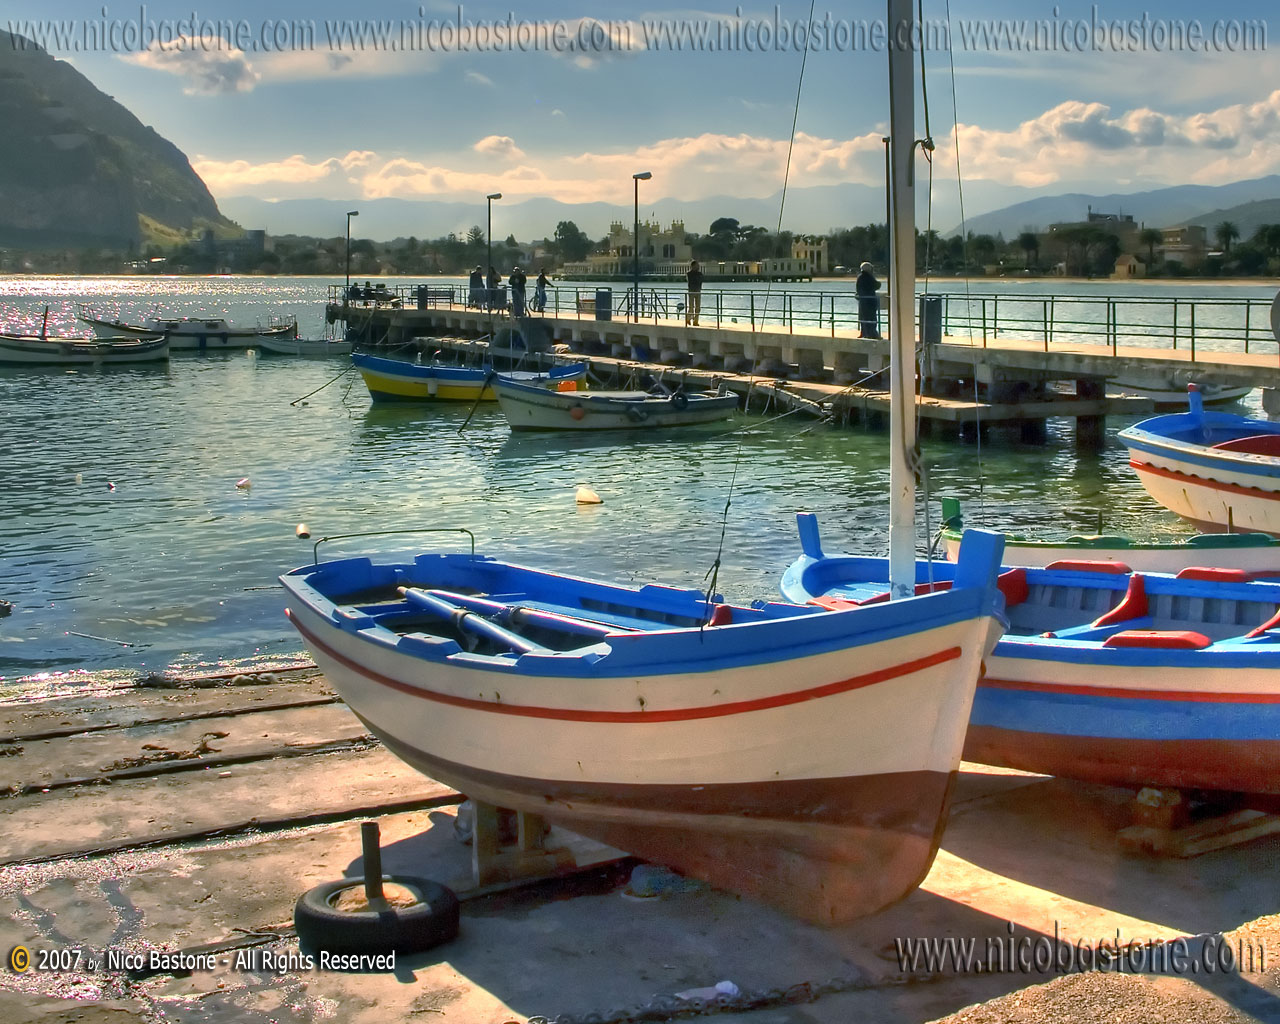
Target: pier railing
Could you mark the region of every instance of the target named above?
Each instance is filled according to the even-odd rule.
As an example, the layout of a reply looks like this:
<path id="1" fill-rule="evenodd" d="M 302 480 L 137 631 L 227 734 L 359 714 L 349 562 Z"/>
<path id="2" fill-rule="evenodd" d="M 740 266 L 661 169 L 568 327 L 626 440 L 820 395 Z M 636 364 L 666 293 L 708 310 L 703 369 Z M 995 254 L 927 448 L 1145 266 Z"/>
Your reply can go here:
<path id="1" fill-rule="evenodd" d="M 1252 297 L 1022 293 L 934 291 L 920 297 L 940 302 L 940 326 L 935 305 L 920 332 L 929 341 L 940 337 L 982 345 L 1001 336 L 1042 343 L 1046 352 L 1056 344 L 1106 345 L 1114 351 L 1127 346 L 1188 350 L 1194 360 L 1197 346 L 1211 351 L 1278 352 L 1270 320 L 1271 299 Z M 860 331 L 857 301 L 851 282 L 846 290 L 791 289 L 779 285 L 702 290 L 699 325 L 832 335 Z M 683 288 L 641 286 L 638 296 L 633 288 L 560 284 L 548 288 L 543 310 L 529 310 L 535 292 L 531 282 L 526 289 L 526 312 L 564 318 L 683 324 L 688 310 L 688 292 Z M 347 304 L 357 311 L 384 308 L 435 308 L 482 309 L 508 314 L 507 288 L 500 289 L 501 301 L 492 300 L 487 289 L 470 290 L 465 284 L 394 285 L 357 298 L 346 293 L 342 285 L 330 286 L 330 304 Z M 887 334 L 887 294 L 880 295 L 879 332 Z"/>

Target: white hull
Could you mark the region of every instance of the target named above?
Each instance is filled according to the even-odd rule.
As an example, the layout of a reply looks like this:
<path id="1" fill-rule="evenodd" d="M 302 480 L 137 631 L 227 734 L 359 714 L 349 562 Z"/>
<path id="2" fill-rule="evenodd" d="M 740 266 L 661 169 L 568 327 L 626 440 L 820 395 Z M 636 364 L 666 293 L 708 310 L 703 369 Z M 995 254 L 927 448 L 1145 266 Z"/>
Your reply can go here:
<path id="1" fill-rule="evenodd" d="M 244 350 L 273 339 L 288 339 L 296 336 L 296 322 L 264 327 L 235 327 L 225 320 L 153 319 L 141 324 L 129 324 L 122 321 L 97 319 L 81 315 L 80 319 L 90 327 L 98 338 L 163 334 L 170 339 L 170 351 L 221 351 Z"/>
<path id="2" fill-rule="evenodd" d="M 1260 479 L 1255 475 L 1231 470 L 1227 464 L 1217 469 L 1183 463 L 1176 459 L 1144 454 L 1142 462 L 1130 462 L 1143 486 L 1154 500 L 1179 515 L 1205 527 L 1220 530 L 1257 531 L 1280 536 L 1280 491 L 1256 487 Z"/>
<path id="3" fill-rule="evenodd" d="M 352 351 L 352 343 L 348 341 L 311 340 L 291 338 L 263 337 L 258 340 L 258 347 L 267 352 L 275 354 L 298 356 L 305 358 L 320 358 L 349 355 Z"/>
<path id="4" fill-rule="evenodd" d="M 1186 406 L 1187 391 L 1186 384 L 1177 384 L 1173 379 L 1147 378 L 1108 378 L 1107 383 L 1107 393 L 1113 395 L 1139 397 L 1151 400 L 1155 405 L 1181 408 Z M 1235 387 L 1211 384 L 1200 384 L 1200 388 L 1204 402 L 1221 404 L 1238 401 L 1253 391 L 1252 387 Z"/>
<path id="5" fill-rule="evenodd" d="M 168 347 L 161 338 L 153 334 L 138 339 L 122 339 L 117 336 L 109 340 L 96 340 L 88 338 L 46 338 L 10 335 L 0 335 L 0 365 L 110 365 L 161 361 L 168 358 Z"/>
<path id="6" fill-rule="evenodd" d="M 1253 574 L 1280 575 L 1280 546 L 1232 548 L 1199 547 L 1186 544 L 1140 545 L 1121 547 L 1081 547 L 1068 544 L 1027 543 L 1006 537 L 1004 565 L 1042 568 L 1054 562 L 1083 560 L 1120 562 L 1135 571 L 1176 574 L 1189 567 L 1240 569 Z M 958 556 L 959 539 L 947 534 L 945 538 L 947 559 L 954 562 Z"/>
<path id="7" fill-rule="evenodd" d="M 641 396 L 627 392 L 571 392 L 537 391 L 527 387 L 510 385 L 499 378 L 492 385 L 500 407 L 513 430 L 567 430 L 584 431 L 658 429 L 714 422 L 729 418 L 737 408 L 736 395 L 712 396 L 697 394 L 672 398 Z"/>

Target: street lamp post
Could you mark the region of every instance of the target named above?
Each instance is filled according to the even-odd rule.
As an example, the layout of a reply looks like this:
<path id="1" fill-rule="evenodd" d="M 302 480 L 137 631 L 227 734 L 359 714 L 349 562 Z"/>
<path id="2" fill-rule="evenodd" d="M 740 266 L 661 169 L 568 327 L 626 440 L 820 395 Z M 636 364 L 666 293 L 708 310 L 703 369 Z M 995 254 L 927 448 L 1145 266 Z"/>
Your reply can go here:
<path id="1" fill-rule="evenodd" d="M 344 306 L 350 295 L 350 274 L 351 252 L 351 218 L 359 215 L 359 211 L 347 211 L 346 216 L 346 289 L 344 293 Z"/>
<path id="2" fill-rule="evenodd" d="M 501 199 L 503 194 L 495 192 L 486 196 L 487 202 L 487 211 L 488 215 L 486 236 L 487 244 L 487 267 L 485 271 L 486 294 L 488 298 L 488 304 L 490 308 L 496 297 L 493 292 L 489 276 L 493 268 L 492 247 L 492 201 Z"/>
<path id="3" fill-rule="evenodd" d="M 639 317 L 640 293 L 639 250 L 638 190 L 638 184 L 640 180 L 649 180 L 652 176 L 651 172 L 646 171 L 633 174 L 634 192 L 634 225 L 633 248 L 633 270 L 634 286 L 632 307 L 633 321 L 638 323 Z"/>

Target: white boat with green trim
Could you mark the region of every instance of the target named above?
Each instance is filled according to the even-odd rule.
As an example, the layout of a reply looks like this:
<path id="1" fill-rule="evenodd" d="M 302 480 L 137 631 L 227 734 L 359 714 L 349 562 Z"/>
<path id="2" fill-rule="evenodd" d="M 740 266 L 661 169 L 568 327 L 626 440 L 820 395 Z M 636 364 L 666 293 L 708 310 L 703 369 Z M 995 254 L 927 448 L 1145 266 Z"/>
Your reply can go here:
<path id="1" fill-rule="evenodd" d="M 1086 561 L 1119 563 L 1136 571 L 1177 573 L 1190 567 L 1235 569 L 1252 576 L 1280 576 L 1280 539 L 1257 533 L 1218 533 L 1197 535 L 1165 541 L 1144 542 L 1117 535 L 1077 535 L 1059 539 L 1034 539 L 1006 533 L 1005 565 L 1028 567 L 1053 567 L 1055 563 Z M 941 535 L 949 561 L 955 559 L 963 529 L 960 501 L 954 498 L 942 498 L 943 524 Z"/>

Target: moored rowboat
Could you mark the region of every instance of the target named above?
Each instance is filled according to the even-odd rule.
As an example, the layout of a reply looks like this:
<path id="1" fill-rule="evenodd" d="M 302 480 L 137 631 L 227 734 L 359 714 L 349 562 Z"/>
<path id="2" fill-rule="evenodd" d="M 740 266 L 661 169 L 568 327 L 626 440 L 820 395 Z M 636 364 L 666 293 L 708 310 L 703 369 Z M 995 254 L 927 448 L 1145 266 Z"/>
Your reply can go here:
<path id="1" fill-rule="evenodd" d="M 93 338 L 63 338 L 0 334 L 0 365 L 88 365 L 119 364 L 165 360 L 169 353 L 169 339 L 154 334 L 146 337 L 100 340 Z"/>
<path id="2" fill-rule="evenodd" d="M 501 409 L 513 430 L 574 430 L 647 429 L 680 426 L 718 421 L 730 417 L 738 406 L 737 395 L 702 392 L 657 395 L 639 391 L 593 391 L 555 392 L 500 375 L 492 384 Z"/>
<path id="3" fill-rule="evenodd" d="M 452 366 L 435 363 L 418 363 L 357 352 L 351 356 L 374 401 L 491 401 L 496 398 L 492 385 L 496 376 L 492 369 Z M 585 363 L 571 363 L 553 367 L 546 372 L 508 371 L 504 376 L 540 387 L 571 386 L 586 375 Z"/>

